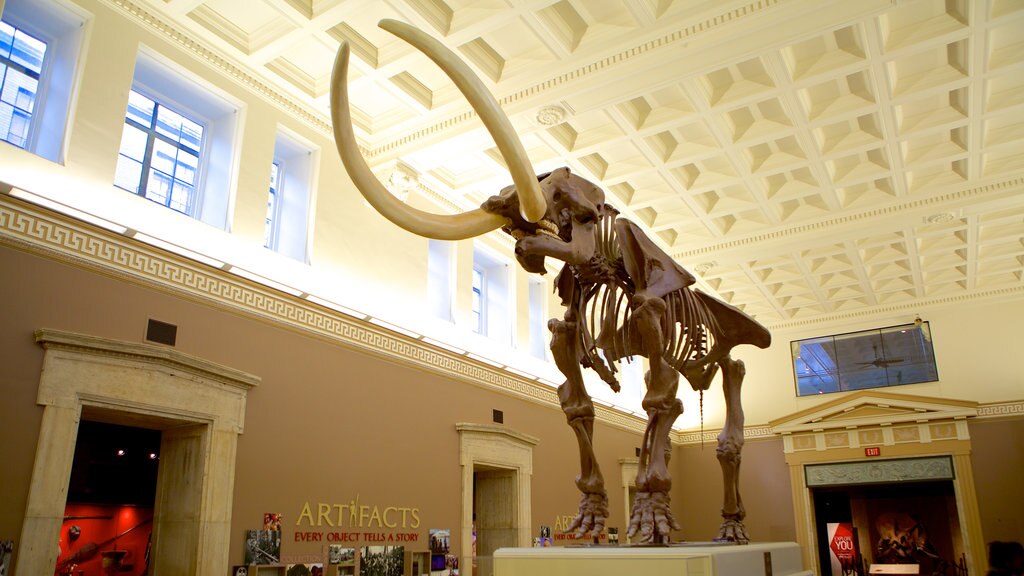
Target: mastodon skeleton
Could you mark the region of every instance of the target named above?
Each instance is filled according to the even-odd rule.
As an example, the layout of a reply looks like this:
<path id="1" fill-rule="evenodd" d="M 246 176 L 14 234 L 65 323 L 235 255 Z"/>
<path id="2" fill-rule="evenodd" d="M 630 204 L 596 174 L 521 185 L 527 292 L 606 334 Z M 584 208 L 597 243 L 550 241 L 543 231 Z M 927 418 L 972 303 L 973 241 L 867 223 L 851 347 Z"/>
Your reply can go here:
<path id="1" fill-rule="evenodd" d="M 400 227 L 428 238 L 451 240 L 471 238 L 501 228 L 516 238 L 516 258 L 526 271 L 544 274 L 547 256 L 565 262 L 554 284 L 566 310 L 562 318 L 549 321 L 552 356 L 566 380 L 558 389 L 558 399 L 580 446 L 581 473 L 575 481 L 583 496 L 571 530 L 596 536 L 603 530 L 608 513 L 607 495 L 593 449 L 595 408 L 583 382 L 582 367 L 592 368 L 617 392 L 616 363 L 637 355 L 648 358 L 647 391 L 642 404 L 649 418 L 641 449 L 629 535 L 639 534 L 641 543 L 668 542 L 671 529 L 680 529 L 670 507 L 671 478 L 668 469 L 671 425 L 683 411 L 677 392 L 680 373 L 694 389 L 703 393 L 721 368 L 727 415 L 716 450 L 724 475 L 725 495 L 719 539 L 743 542 L 749 540 L 742 522 L 745 513 L 737 487 L 743 436 L 743 415 L 739 397 L 745 366 L 729 354 L 738 344 L 770 345 L 769 331 L 741 311 L 691 287 L 696 279 L 675 262 L 638 228 L 605 203 L 602 189 L 564 168 L 536 176 L 507 117 L 483 85 L 461 60 L 435 39 L 405 24 L 383 19 L 379 25 L 424 52 L 455 82 L 489 130 L 509 168 L 514 183 L 486 201 L 480 209 L 450 216 L 419 211 L 398 200 L 375 178 L 360 153 L 352 128 L 346 85 L 349 49 L 343 42 L 336 58 L 331 95 L 333 128 L 339 153 L 356 187 L 376 210 Z"/>

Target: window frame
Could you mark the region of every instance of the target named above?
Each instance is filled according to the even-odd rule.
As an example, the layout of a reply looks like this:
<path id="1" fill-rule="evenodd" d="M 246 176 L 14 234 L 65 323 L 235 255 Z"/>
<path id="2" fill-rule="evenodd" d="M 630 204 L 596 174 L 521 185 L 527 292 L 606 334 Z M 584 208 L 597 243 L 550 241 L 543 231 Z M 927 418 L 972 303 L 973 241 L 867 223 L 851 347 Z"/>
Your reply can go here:
<path id="1" fill-rule="evenodd" d="M 938 367 L 929 321 L 921 321 L 912 323 L 799 339 L 790 342 L 792 372 L 796 396 L 801 397 L 938 382 L 939 378 Z M 886 350 L 887 335 L 904 334 L 911 331 L 918 332 L 922 351 L 918 358 L 916 350 L 911 354 Z M 865 377 L 855 380 L 851 372 L 871 371 L 873 365 L 875 376 L 884 376 L 885 383 L 870 385 Z M 801 378 L 821 377 L 823 374 L 835 382 L 828 383 L 822 380 L 828 389 L 812 384 L 801 386 Z M 808 350 L 823 349 L 826 344 L 831 344 L 832 351 L 825 360 L 808 355 Z M 916 364 L 924 367 L 916 370 L 925 376 L 916 380 L 912 371 L 907 381 L 903 381 L 902 368 L 913 368 Z M 873 349 L 871 355 L 857 355 L 857 350 L 871 344 Z M 892 382 L 889 374 L 891 366 L 896 366 L 896 382 Z M 851 370 L 850 365 L 863 366 Z M 909 365 L 903 365 L 905 360 L 909 361 Z"/>
<path id="2" fill-rule="evenodd" d="M 13 146 L 55 163 L 63 163 L 70 132 L 70 121 L 81 78 L 80 54 L 91 30 L 92 15 L 76 5 L 56 0 L 7 0 L 2 9 L 2 21 L 47 44 L 42 66 L 25 147 Z"/>
<path id="3" fill-rule="evenodd" d="M 131 89 L 196 123 L 203 126 L 203 140 L 196 170 L 197 174 L 191 209 L 186 214 L 172 208 L 172 211 L 222 230 L 230 231 L 237 185 L 245 107 L 241 101 L 179 64 L 169 57 L 141 43 L 137 51 Z M 124 118 L 128 113 L 127 93 L 124 102 Z M 111 183 L 117 175 L 111 173 Z"/>
<path id="4" fill-rule="evenodd" d="M 272 163 L 277 163 L 280 168 L 277 181 L 271 245 L 263 244 L 266 248 L 300 262 L 308 263 L 310 258 L 315 198 L 315 184 L 319 167 L 319 148 L 310 141 L 284 126 L 278 124 L 275 137 Z M 264 229 L 264 239 L 268 235 Z M 269 198 L 269 185 L 267 191 Z"/>
<path id="5" fill-rule="evenodd" d="M 0 90 L 7 85 L 8 73 L 12 68 L 17 72 L 34 80 L 36 84 L 31 103 L 31 110 L 25 110 L 16 103 L 5 103 L 12 107 L 12 125 L 17 112 L 21 111 L 27 114 L 27 128 L 21 145 L 1 136 L 0 140 L 22 149 L 31 150 L 34 136 L 39 132 L 35 118 L 39 116 L 43 96 L 40 92 L 44 87 L 43 83 L 47 64 L 51 60 L 52 50 L 49 42 L 44 38 L 40 38 L 19 26 L 0 18 L 0 23 L 10 27 L 13 31 L 11 37 L 11 52 L 13 56 L 15 39 L 19 33 L 43 44 L 43 54 L 40 60 L 39 71 L 37 72 L 16 61 L 11 57 L 0 55 L 0 65 L 4 66 L 3 76 L 0 80 Z"/>
<path id="6" fill-rule="evenodd" d="M 276 251 L 280 234 L 280 228 L 281 206 L 284 193 L 285 171 L 286 161 L 275 157 L 271 164 L 271 184 L 268 188 L 268 204 L 265 222 L 264 247 Z M 270 198 L 273 198 L 273 206 L 270 205 Z M 273 174 L 276 167 L 276 176 Z"/>
<path id="7" fill-rule="evenodd" d="M 475 318 L 475 324 L 472 328 L 475 333 L 485 336 L 488 336 L 487 325 L 487 270 L 481 266 L 474 264 L 472 271 L 471 294 L 471 313 L 473 318 Z"/>
<path id="8" fill-rule="evenodd" d="M 126 109 L 124 123 L 146 133 L 146 147 L 141 164 L 140 177 L 137 191 L 133 191 L 115 184 L 116 187 L 190 217 L 194 217 L 195 212 L 201 201 L 201 190 L 204 186 L 205 165 L 208 160 L 206 148 L 209 121 L 186 112 L 181 112 L 181 107 L 175 102 L 167 103 L 168 99 L 153 93 L 143 84 L 135 82 L 129 92 L 134 92 L 154 103 L 151 126 L 147 127 L 130 117 Z M 168 195 L 164 203 L 148 196 L 148 188 L 143 184 L 148 184 L 157 139 L 185 152 L 194 152 L 197 158 L 195 175 L 187 205 L 184 211 L 171 206 L 172 193 Z M 201 127 L 202 133 L 198 149 L 192 150 L 160 133 L 156 126 L 158 119 L 158 111 L 160 106 Z M 119 146 L 118 157 L 126 156 Z M 170 174 L 173 188 L 174 174 Z M 178 165 L 177 160 L 174 167 L 176 173 Z M 122 137 L 122 147 L 124 142 Z"/>

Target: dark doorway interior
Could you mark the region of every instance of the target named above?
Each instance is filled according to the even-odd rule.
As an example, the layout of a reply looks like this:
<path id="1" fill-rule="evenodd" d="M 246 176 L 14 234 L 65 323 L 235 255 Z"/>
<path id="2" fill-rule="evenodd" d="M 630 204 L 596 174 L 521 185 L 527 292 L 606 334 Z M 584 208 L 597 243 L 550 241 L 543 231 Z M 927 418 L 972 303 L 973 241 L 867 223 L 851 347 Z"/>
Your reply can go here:
<path id="1" fill-rule="evenodd" d="M 813 494 L 820 573 L 826 576 L 867 573 L 867 567 L 873 564 L 918 564 L 921 575 L 952 576 L 962 573 L 965 562 L 953 483 L 948 481 L 890 483 L 813 489 Z M 856 565 L 837 572 L 830 555 L 836 535 L 829 532 L 829 524 L 846 524 L 857 558 Z"/>
<path id="2" fill-rule="evenodd" d="M 156 490 L 161 438 L 161 431 L 84 420 L 80 424 L 69 482 L 65 516 L 60 535 L 60 552 L 55 573 L 79 576 L 98 576 L 115 572 L 127 576 L 140 576 L 148 571 L 150 539 Z"/>

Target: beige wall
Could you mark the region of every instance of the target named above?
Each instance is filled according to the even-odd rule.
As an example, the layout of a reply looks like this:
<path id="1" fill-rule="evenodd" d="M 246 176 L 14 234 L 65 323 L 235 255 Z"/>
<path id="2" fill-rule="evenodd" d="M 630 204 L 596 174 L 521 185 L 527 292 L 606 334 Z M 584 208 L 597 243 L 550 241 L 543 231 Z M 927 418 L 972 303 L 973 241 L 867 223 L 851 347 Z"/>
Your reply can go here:
<path id="1" fill-rule="evenodd" d="M 0 269 L 13 272 L 0 295 L 0 361 L 4 368 L 4 401 L 0 406 L 0 419 L 11 432 L 0 437 L 0 461 L 5 461 L 0 517 L 0 537 L 18 540 L 42 411 L 35 403 L 43 348 L 33 342 L 33 330 L 47 327 L 129 341 L 143 341 L 147 319 L 152 318 L 178 325 L 177 350 L 260 376 L 263 382 L 248 395 L 244 433 L 238 441 L 230 561 L 241 561 L 244 530 L 261 527 L 264 511 L 284 514 L 284 555 L 320 554 L 323 544 L 295 543 L 295 524 L 305 503 L 346 504 L 358 498 L 362 505 L 419 508 L 422 522 L 418 529 L 420 544 L 410 547 L 425 550 L 428 528 L 458 529 L 460 517 L 459 437 L 454 425 L 459 422 L 490 423 L 493 409 L 503 410 L 506 427 L 541 439 L 534 449 L 531 534 L 542 524 L 554 526 L 558 516 L 574 514 L 579 499 L 572 480 L 578 472 L 576 441 L 559 410 L 420 370 L 222 310 L 8 248 L 0 248 Z M 632 456 L 640 435 L 598 423 L 596 427 L 598 459 L 605 472 L 611 499 L 611 526 L 624 515 L 617 460 Z M 326 524 L 313 530 L 332 531 Z"/>
<path id="2" fill-rule="evenodd" d="M 751 539 L 757 541 L 795 541 L 795 535 L 791 489 L 781 439 L 763 439 L 759 440 L 747 440 L 743 449 L 740 477 L 740 492 L 747 514 L 746 526 Z M 706 541 L 716 537 L 721 523 L 721 509 L 723 502 L 723 488 L 721 471 L 716 455 L 716 442 L 712 441 L 701 445 L 688 445 L 676 447 L 671 465 L 674 482 L 673 507 L 674 513 L 683 526 L 680 537 L 692 541 Z"/>
<path id="3" fill-rule="evenodd" d="M 975 481 L 979 510 L 981 516 L 983 534 L 986 541 L 1005 540 L 1024 542 L 1024 521 L 1021 517 L 1021 512 L 1024 507 L 1024 493 L 1021 488 L 1024 477 L 1024 420 L 1019 418 L 1011 420 L 970 421 L 970 430 L 972 451 L 971 459 L 975 472 Z"/>
<path id="4" fill-rule="evenodd" d="M 975 302 L 921 310 L 921 317 L 930 323 L 939 378 L 938 382 L 906 385 L 890 389 L 896 393 L 976 401 L 984 403 L 1018 401 L 1024 398 L 1024 386 L 1020 374 L 1007 359 L 1019 353 L 1021 339 L 1015 328 L 1024 324 L 1024 300 L 1002 302 Z M 889 318 L 864 319 L 827 328 L 773 329 L 773 344 L 767 351 L 747 346 L 737 347 L 732 355 L 745 361 L 747 372 L 743 387 L 744 406 L 748 423 L 763 423 L 834 400 L 834 395 L 796 397 L 789 342 L 800 339 L 870 329 L 913 322 L 913 316 L 900 315 Z M 721 427 L 724 417 L 724 403 L 716 382 L 704 397 L 705 426 Z M 696 428 L 698 411 L 696 401 L 684 399 L 688 429 Z"/>

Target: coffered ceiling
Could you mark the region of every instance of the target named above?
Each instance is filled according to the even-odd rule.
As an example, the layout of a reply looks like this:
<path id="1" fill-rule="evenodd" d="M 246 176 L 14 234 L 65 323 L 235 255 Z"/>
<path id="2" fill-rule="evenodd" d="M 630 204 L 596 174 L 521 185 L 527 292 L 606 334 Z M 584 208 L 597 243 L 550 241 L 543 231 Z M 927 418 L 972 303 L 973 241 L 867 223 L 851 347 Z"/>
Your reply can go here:
<path id="1" fill-rule="evenodd" d="M 353 52 L 350 88 L 356 127 L 370 164 L 381 173 L 397 170 L 455 206 L 472 208 L 510 182 L 499 153 L 460 93 L 428 59 L 375 25 L 382 17 L 407 21 L 438 38 L 472 65 L 512 119 L 538 172 L 564 165 L 600 184 L 623 215 L 643 224 L 670 254 L 700 277 L 701 285 L 772 327 L 787 327 L 866 314 L 892 313 L 909 322 L 916 307 L 980 298 L 1021 298 L 1024 285 L 1024 2 L 1009 0 L 174 0 L 107 0 L 143 19 L 154 16 L 181 30 L 210 51 L 274 90 L 282 106 L 310 111 L 305 119 L 326 130 L 330 70 L 340 41 L 350 42 Z"/>

